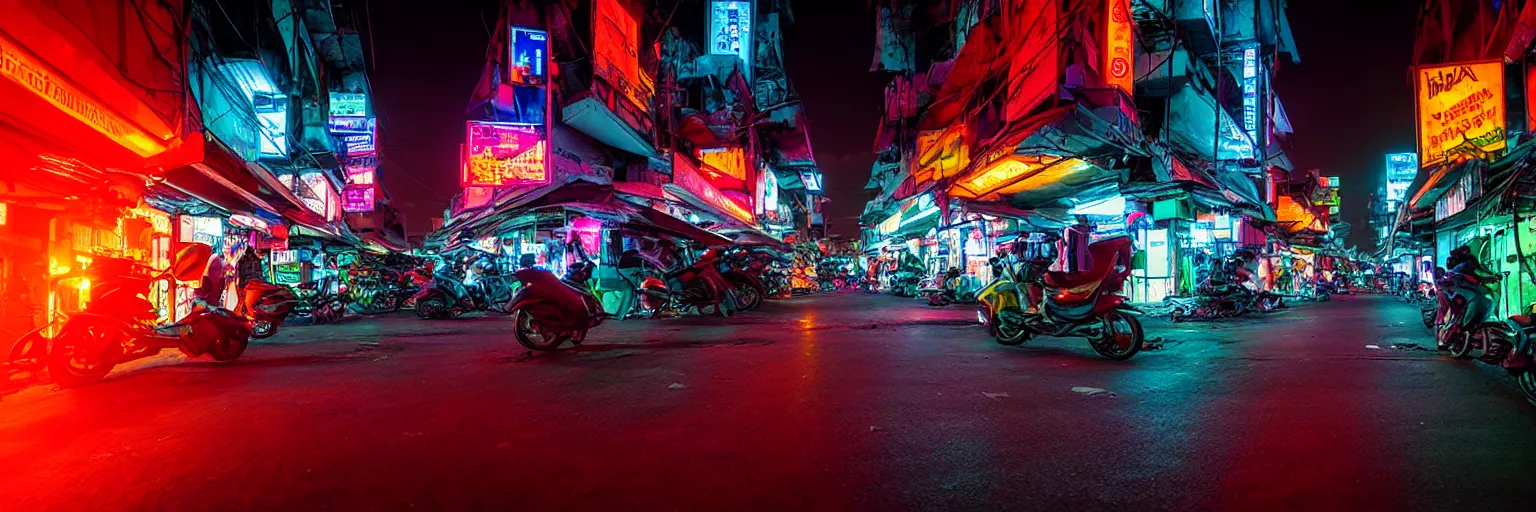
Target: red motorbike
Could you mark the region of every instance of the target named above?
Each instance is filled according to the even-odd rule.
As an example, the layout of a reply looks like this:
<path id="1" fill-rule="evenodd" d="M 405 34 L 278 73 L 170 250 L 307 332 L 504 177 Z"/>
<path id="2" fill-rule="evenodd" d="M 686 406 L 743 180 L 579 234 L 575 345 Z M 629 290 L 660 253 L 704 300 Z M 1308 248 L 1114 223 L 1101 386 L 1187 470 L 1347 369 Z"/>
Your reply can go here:
<path id="1" fill-rule="evenodd" d="M 246 319 L 221 308 L 210 308 L 198 301 L 191 313 L 181 321 L 165 325 L 154 325 L 159 315 L 148 298 L 156 281 L 195 281 L 202 278 L 212 254 L 211 248 L 203 244 L 192 244 L 178 252 L 169 270 L 156 272 L 127 259 L 97 257 L 91 267 L 79 274 L 61 276 L 55 279 L 90 279 L 90 299 L 84 310 L 67 316 L 60 325 L 52 324 L 32 332 L 16 343 L 10 355 L 10 363 L 15 367 L 31 371 L 47 368 L 53 380 L 63 388 L 91 383 L 104 377 L 118 364 L 158 354 L 164 349 L 175 348 L 190 356 L 208 355 L 220 362 L 235 360 L 245 351 L 251 335 L 251 328 Z"/>
<path id="2" fill-rule="evenodd" d="M 1078 336 L 1087 338 L 1095 352 L 1108 359 L 1125 361 L 1139 352 L 1145 339 L 1141 325 L 1135 316 L 1138 312 L 1126 303 L 1126 298 L 1118 294 L 1129 275 L 1130 237 L 1119 237 L 1093 243 L 1088 249 L 1093 262 L 1092 268 L 1078 272 L 1047 272 L 1040 269 L 1030 274 L 1042 276 L 1033 280 L 1023 277 L 1013 264 L 1001 264 L 1001 274 L 979 294 L 980 307 L 977 316 L 1002 345 L 1020 345 L 1035 334 L 1057 337 Z M 1035 286 L 1042 296 L 1036 312 L 1022 307 L 1030 295 L 1025 286 Z"/>
<path id="3" fill-rule="evenodd" d="M 717 314 L 728 318 L 739 305 L 734 292 L 735 285 L 718 271 L 721 255 L 717 249 L 710 248 L 702 253 L 696 261 L 686 267 L 660 275 L 649 275 L 642 279 L 637 288 L 640 305 L 650 311 L 653 319 L 666 311 L 677 312 L 693 309 L 702 314 Z"/>
<path id="4" fill-rule="evenodd" d="M 590 290 L 589 282 L 594 268 L 590 262 L 580 261 L 572 265 L 565 280 L 556 277 L 552 272 L 531 266 L 517 270 L 513 275 L 524 285 L 511 301 L 510 313 L 513 319 L 516 340 L 523 346 L 535 350 L 552 350 L 571 340 L 573 345 L 582 343 L 589 330 L 599 325 L 611 315 L 605 313 L 600 302 Z"/>

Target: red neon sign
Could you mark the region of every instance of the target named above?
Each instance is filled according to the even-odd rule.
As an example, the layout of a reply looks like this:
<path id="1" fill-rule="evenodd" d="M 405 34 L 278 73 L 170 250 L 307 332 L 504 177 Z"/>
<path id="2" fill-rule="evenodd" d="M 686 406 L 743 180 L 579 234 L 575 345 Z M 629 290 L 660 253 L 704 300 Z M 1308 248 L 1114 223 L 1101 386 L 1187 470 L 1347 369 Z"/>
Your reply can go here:
<path id="1" fill-rule="evenodd" d="M 467 123 L 465 149 L 462 166 L 461 185 L 466 187 L 546 184 L 550 182 L 547 161 L 547 144 L 542 126 L 493 123 L 471 121 Z"/>

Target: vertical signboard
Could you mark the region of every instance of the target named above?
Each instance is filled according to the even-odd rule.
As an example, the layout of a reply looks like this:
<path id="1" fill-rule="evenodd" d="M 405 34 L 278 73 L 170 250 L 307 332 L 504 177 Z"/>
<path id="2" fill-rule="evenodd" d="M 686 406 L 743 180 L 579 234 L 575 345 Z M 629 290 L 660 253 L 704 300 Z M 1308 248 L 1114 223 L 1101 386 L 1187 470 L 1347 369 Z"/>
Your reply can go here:
<path id="1" fill-rule="evenodd" d="M 1250 46 L 1243 49 L 1242 56 L 1243 128 L 1249 139 L 1253 143 L 1246 152 L 1249 158 L 1255 158 L 1262 152 L 1257 150 L 1260 140 L 1258 136 L 1259 124 L 1259 106 L 1258 47 Z"/>
<path id="2" fill-rule="evenodd" d="M 709 30 L 710 55 L 737 55 L 743 63 L 743 72 L 750 82 L 752 67 L 752 48 L 753 44 L 752 33 L 753 10 L 751 1 L 729 0 L 710 1 Z"/>
<path id="3" fill-rule="evenodd" d="M 1130 11 L 1130 0 L 1105 0 L 1106 9 L 1105 38 L 1103 49 L 1103 76 L 1106 83 L 1129 94 L 1133 94 L 1134 25 Z"/>
<path id="4" fill-rule="evenodd" d="M 1414 153 L 1396 153 L 1387 155 L 1386 160 L 1387 165 L 1386 174 L 1386 201 L 1391 202 L 1399 202 L 1405 200 L 1408 187 L 1416 177 L 1419 167 L 1418 155 Z"/>
<path id="5" fill-rule="evenodd" d="M 1414 70 L 1415 76 L 1419 161 L 1420 165 L 1430 165 L 1461 158 L 1480 158 L 1502 152 L 1506 147 L 1504 130 L 1506 117 L 1502 61 L 1493 60 L 1418 67 Z"/>
<path id="6" fill-rule="evenodd" d="M 652 85 L 648 76 L 644 75 L 639 62 L 639 25 L 626 0 L 595 0 L 593 31 L 594 73 L 616 89 L 644 112 L 649 112 Z"/>
<path id="7" fill-rule="evenodd" d="M 465 187 L 484 186 L 504 186 L 546 184 L 550 182 L 547 163 L 547 144 L 542 126 L 470 121 L 466 125 L 466 136 L 461 175 L 461 185 Z"/>

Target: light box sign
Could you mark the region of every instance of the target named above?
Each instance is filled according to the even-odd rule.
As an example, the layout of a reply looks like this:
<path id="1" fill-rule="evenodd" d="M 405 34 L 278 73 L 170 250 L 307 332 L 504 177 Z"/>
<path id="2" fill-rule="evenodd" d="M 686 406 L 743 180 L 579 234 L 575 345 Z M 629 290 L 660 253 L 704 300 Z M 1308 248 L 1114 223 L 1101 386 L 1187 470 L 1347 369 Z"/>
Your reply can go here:
<path id="1" fill-rule="evenodd" d="M 752 68 L 752 5 L 750 1 L 712 1 L 710 5 L 710 55 L 737 55 L 743 63 L 743 72 L 749 80 Z"/>
<path id="2" fill-rule="evenodd" d="M 329 94 L 330 100 L 330 106 L 329 113 L 331 117 L 354 116 L 362 117 L 367 115 L 367 96 L 362 93 L 339 93 L 333 92 Z"/>
<path id="3" fill-rule="evenodd" d="M 307 209 L 328 221 L 336 221 L 341 211 L 340 197 L 323 174 L 319 172 L 308 172 L 299 177 L 299 186 L 294 186 L 292 175 L 281 175 L 278 180 L 291 189 Z"/>
<path id="4" fill-rule="evenodd" d="M 347 186 L 355 186 L 364 185 L 371 186 L 375 184 L 376 180 L 375 170 L 373 167 L 357 166 L 345 166 L 345 178 Z"/>
<path id="5" fill-rule="evenodd" d="M 673 176 L 673 185 L 677 186 L 748 225 L 756 225 L 755 220 L 751 212 L 736 201 L 726 196 L 703 177 L 694 163 L 681 155 L 674 155 Z"/>
<path id="6" fill-rule="evenodd" d="M 543 31 L 517 27 L 511 27 L 510 53 L 508 63 L 508 84 L 543 87 L 547 82 L 548 76 L 547 64 L 548 48 L 547 33 Z"/>
<path id="7" fill-rule="evenodd" d="M 810 171 L 801 172 L 801 177 L 807 191 L 818 194 L 822 192 L 823 188 L 822 183 L 822 175 L 818 172 Z"/>
<path id="8" fill-rule="evenodd" d="M 329 122 L 330 129 L 334 133 L 374 133 L 376 128 L 376 122 L 374 118 L 362 117 L 330 117 Z"/>
<path id="9" fill-rule="evenodd" d="M 1506 116 L 1502 60 L 1483 61 L 1419 67 L 1415 69 L 1415 79 L 1420 165 L 1437 164 L 1460 156 L 1478 158 L 1504 151 L 1506 145 L 1504 132 Z"/>
<path id="10" fill-rule="evenodd" d="M 372 212 L 375 208 L 375 188 L 371 186 L 365 186 L 361 187 L 349 187 L 343 190 L 343 210 L 347 213 L 353 213 Z"/>
<path id="11" fill-rule="evenodd" d="M 345 151 L 347 155 L 370 155 L 375 153 L 376 149 L 375 144 L 374 135 L 370 133 L 359 133 L 357 134 L 342 134 L 340 137 Z"/>
<path id="12" fill-rule="evenodd" d="M 1390 202 L 1401 201 L 1405 199 L 1408 188 L 1416 177 L 1419 166 L 1416 153 L 1397 153 L 1387 155 L 1386 188 L 1386 200 Z"/>
<path id="13" fill-rule="evenodd" d="M 1106 35 L 1104 49 L 1103 75 L 1106 83 L 1129 94 L 1133 92 L 1134 76 L 1133 72 L 1134 46 L 1134 23 L 1131 18 L 1130 0 L 1106 0 Z"/>
<path id="14" fill-rule="evenodd" d="M 1259 102 L 1258 47 L 1250 46 L 1243 49 L 1242 85 L 1243 89 L 1243 128 L 1249 139 L 1254 142 L 1253 146 L 1257 146 L 1259 125 Z M 1257 157 L 1255 149 L 1252 145 L 1246 153 L 1250 157 Z"/>
<path id="15" fill-rule="evenodd" d="M 778 180 L 774 172 L 770 170 L 765 170 L 762 174 L 762 178 L 759 193 L 759 198 L 755 206 L 759 214 L 770 214 L 775 213 L 779 208 L 779 187 Z"/>
<path id="16" fill-rule="evenodd" d="M 477 186 L 500 186 L 548 184 L 550 180 L 547 163 L 547 144 L 542 126 L 469 121 L 467 125 L 464 161 L 462 166 L 461 185 L 466 187 Z"/>
<path id="17" fill-rule="evenodd" d="M 741 148 L 712 148 L 699 150 L 697 155 L 701 162 L 727 176 L 740 180 L 745 180 L 747 163 L 745 151 Z"/>
<path id="18" fill-rule="evenodd" d="M 642 111 L 649 112 L 651 99 L 651 85 L 641 71 L 638 51 L 639 25 L 626 0 L 595 0 L 593 34 L 595 73 L 617 89 Z"/>

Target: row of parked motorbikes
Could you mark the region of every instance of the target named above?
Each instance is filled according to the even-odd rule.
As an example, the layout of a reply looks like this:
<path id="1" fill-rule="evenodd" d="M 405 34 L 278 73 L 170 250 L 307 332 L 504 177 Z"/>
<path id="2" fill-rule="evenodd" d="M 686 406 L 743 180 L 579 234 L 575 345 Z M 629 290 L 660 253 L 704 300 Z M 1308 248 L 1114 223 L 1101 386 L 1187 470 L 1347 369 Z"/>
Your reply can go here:
<path id="1" fill-rule="evenodd" d="M 1523 312 L 1501 320 L 1492 319 L 1491 314 L 1499 294 L 1498 285 L 1507 274 L 1490 273 L 1468 257 L 1463 257 L 1463 261 L 1438 274 L 1433 284 L 1423 282 L 1418 288 L 1402 291 L 1405 300 L 1422 303 L 1421 317 L 1425 326 L 1434 331 L 1437 348 L 1458 359 L 1472 359 L 1502 368 L 1515 378 L 1525 397 L 1532 405 L 1536 405 L 1536 373 L 1531 361 L 1536 354 L 1532 339 L 1536 334 L 1536 303 L 1527 306 Z"/>

